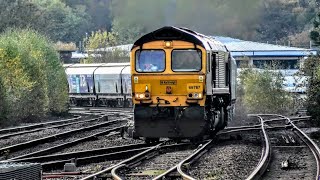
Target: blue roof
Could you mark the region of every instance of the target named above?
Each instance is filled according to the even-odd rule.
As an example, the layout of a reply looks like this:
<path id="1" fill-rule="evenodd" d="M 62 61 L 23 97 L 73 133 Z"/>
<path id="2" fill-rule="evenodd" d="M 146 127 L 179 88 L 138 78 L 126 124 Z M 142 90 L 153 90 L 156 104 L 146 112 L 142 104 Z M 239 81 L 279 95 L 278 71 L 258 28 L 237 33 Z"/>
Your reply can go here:
<path id="1" fill-rule="evenodd" d="M 230 51 L 233 56 L 269 56 L 267 57 L 274 56 L 278 56 L 276 57 L 283 56 L 287 57 L 298 56 L 302 56 L 315 55 L 316 51 L 311 49 L 307 49 L 294 47 L 284 46 L 271 44 L 263 43 L 248 41 L 241 40 L 228 37 L 215 36 L 211 36 L 226 45 L 227 49 Z"/>
<path id="2" fill-rule="evenodd" d="M 246 41 L 229 37 L 215 36 L 211 36 L 215 39 L 223 43 L 230 52 L 231 50 L 231 55 L 234 57 L 241 57 L 245 56 L 252 57 L 305 57 L 309 55 L 316 55 L 317 51 L 316 50 L 301 48 L 285 46 L 271 44 L 255 42 L 251 41 Z M 112 47 L 98 49 L 98 50 L 103 51 L 109 51 L 114 49 L 118 49 L 126 51 L 130 51 L 132 44 L 126 44 L 128 45 L 123 45 Z"/>

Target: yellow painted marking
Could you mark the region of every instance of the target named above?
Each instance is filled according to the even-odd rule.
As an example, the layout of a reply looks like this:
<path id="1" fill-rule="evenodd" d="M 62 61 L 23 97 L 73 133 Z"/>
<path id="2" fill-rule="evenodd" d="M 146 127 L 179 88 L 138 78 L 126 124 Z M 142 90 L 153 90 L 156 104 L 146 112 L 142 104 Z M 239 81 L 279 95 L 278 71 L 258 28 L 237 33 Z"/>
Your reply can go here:
<path id="1" fill-rule="evenodd" d="M 152 88 L 151 90 L 151 85 L 149 84 L 136 84 L 135 87 L 135 92 L 142 93 L 140 92 L 145 92 L 146 90 L 146 86 L 148 86 L 148 91 L 151 92 Z"/>

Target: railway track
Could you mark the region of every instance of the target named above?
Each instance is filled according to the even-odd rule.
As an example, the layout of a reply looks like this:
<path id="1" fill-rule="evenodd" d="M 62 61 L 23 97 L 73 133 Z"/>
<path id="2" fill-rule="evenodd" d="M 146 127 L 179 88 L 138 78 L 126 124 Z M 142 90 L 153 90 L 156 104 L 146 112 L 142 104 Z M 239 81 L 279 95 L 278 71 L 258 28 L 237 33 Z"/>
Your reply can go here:
<path id="1" fill-rule="evenodd" d="M 107 116 L 102 116 L 96 119 L 97 123 L 90 126 L 86 126 L 79 128 L 66 131 L 60 133 L 47 136 L 21 143 L 15 144 L 0 148 L 0 151 L 2 156 L 2 160 L 6 159 L 23 158 L 34 156 L 42 155 L 47 153 L 51 153 L 55 151 L 81 143 L 87 141 L 92 140 L 96 138 L 107 134 L 113 131 L 120 131 L 120 129 L 124 127 L 125 122 L 126 118 L 117 118 L 114 120 L 108 120 Z M 117 126 L 113 128 L 112 126 Z"/>
<path id="2" fill-rule="evenodd" d="M 204 154 L 206 154 L 210 148 L 214 145 L 215 140 L 203 141 L 199 146 L 194 144 L 186 143 L 169 145 L 164 143 L 161 143 L 146 150 L 130 158 L 115 164 L 89 176 L 82 178 L 85 179 L 103 178 L 124 179 L 147 179 L 178 178 L 186 178 L 187 176 L 184 168 L 191 166 L 190 165 L 194 162 Z M 244 129 L 232 130 L 220 134 L 224 136 L 229 133 L 234 134 L 236 130 L 237 132 L 252 131 L 252 129 L 246 128 L 242 128 Z"/>
<path id="3" fill-rule="evenodd" d="M 269 114 L 265 115 L 257 115 L 261 122 L 261 123 L 265 130 L 265 137 L 268 137 L 269 141 L 266 141 L 264 149 L 265 149 L 260 161 L 255 170 L 257 175 L 255 176 L 251 176 L 247 179 L 254 179 L 258 178 L 263 179 L 299 179 L 303 178 L 312 179 L 319 179 L 319 163 L 320 151 L 317 145 L 303 132 L 298 128 L 290 118 L 280 115 L 276 115 Z M 279 127 L 280 126 L 285 127 L 280 130 L 271 129 L 270 127 Z M 272 149 L 272 158 L 270 153 L 266 153 L 268 149 Z M 270 160 L 270 165 L 269 162 L 269 158 Z M 268 171 L 265 170 L 268 168 Z"/>
<path id="4" fill-rule="evenodd" d="M 32 129 L 36 129 L 37 130 L 33 130 L 34 131 L 40 130 L 43 126 L 44 127 L 48 128 L 48 126 L 58 124 L 58 128 L 60 126 L 67 125 L 71 124 L 71 122 L 77 123 L 82 117 L 83 116 L 75 115 L 74 114 L 74 118 L 67 119 L 63 120 L 52 121 L 48 122 L 38 123 L 30 125 L 20 126 L 11 128 L 1 129 L 0 130 L 0 139 L 5 137 L 6 136 L 1 134 L 12 134 L 11 136 L 16 135 L 27 133 L 31 132 L 32 130 Z M 10 135 L 8 136 L 9 137 L 10 137 Z M 75 121 L 77 122 L 74 122 Z"/>
<path id="5" fill-rule="evenodd" d="M 319 157 L 319 150 L 316 148 L 312 151 L 307 148 L 315 145 L 300 132 L 294 123 L 306 122 L 309 117 L 297 117 L 289 118 L 278 115 L 259 115 L 260 124 L 250 125 L 252 126 L 230 127 L 218 133 L 216 139 L 202 142 L 199 146 L 194 144 L 186 143 L 173 144 L 169 141 L 162 142 L 158 144 L 140 144 L 136 143 L 116 146 L 108 147 L 105 143 L 103 148 L 98 148 L 89 150 L 85 150 L 85 146 L 99 147 L 97 137 L 103 137 L 103 139 L 112 139 L 119 137 L 119 131 L 123 126 L 110 128 L 104 132 L 95 133 L 89 136 L 79 138 L 73 142 L 70 142 L 34 152 L 12 157 L 8 161 L 15 162 L 40 162 L 43 166 L 44 172 L 44 178 L 64 178 L 71 177 L 73 178 L 92 179 L 96 178 L 105 179 L 111 178 L 118 179 L 193 179 L 223 178 L 237 177 L 241 179 L 272 179 L 281 177 L 286 178 L 293 178 L 295 173 L 303 174 L 309 178 L 319 177 L 319 164 L 314 157 Z M 78 116 L 86 116 L 90 115 L 99 116 L 112 116 L 115 121 L 132 119 L 132 112 L 129 110 L 124 112 L 120 110 L 86 109 L 76 109 Z M 77 172 L 61 172 L 63 165 L 74 161 L 77 168 Z M 226 162 L 216 163 L 212 163 L 212 161 L 219 161 L 219 158 Z M 299 153 L 305 156 L 302 158 L 296 158 Z M 11 153 L 16 151 L 14 146 L 13 149 L 8 149 Z M 14 131 L 7 131 L 8 134 L 14 134 Z M 35 126 L 34 130 L 44 128 Z M 85 142 L 96 144 L 98 146 L 87 144 Z M 225 177 L 224 173 L 233 175 Z M 305 165 L 302 162 L 313 162 Z M 24 128 L 19 131 L 29 131 Z M 59 123 L 51 126 L 60 126 Z M 25 148 L 24 145 L 16 148 Z M 248 150 L 250 153 L 243 153 Z M 208 174 L 204 173 L 213 170 Z M 262 148 L 258 146 L 262 144 Z M 278 156 L 275 154 L 283 154 Z M 284 142 L 289 141 L 289 144 Z M 288 167 L 285 167 L 287 162 Z M 37 143 L 44 143 L 40 141 Z M 231 162 L 237 162 L 237 164 Z"/>
<path id="6" fill-rule="evenodd" d="M 50 155 L 39 156 L 20 159 L 8 160 L 11 162 L 36 162 L 41 163 L 44 171 L 58 170 L 62 170 L 65 163 L 71 162 L 75 158 L 77 166 L 82 166 L 88 164 L 104 161 L 116 160 L 123 159 L 137 153 L 147 149 L 149 147 L 153 144 L 147 144 L 141 143 L 139 144 L 132 144 L 120 146 L 108 147 L 97 149 L 80 151 L 65 153 Z"/>

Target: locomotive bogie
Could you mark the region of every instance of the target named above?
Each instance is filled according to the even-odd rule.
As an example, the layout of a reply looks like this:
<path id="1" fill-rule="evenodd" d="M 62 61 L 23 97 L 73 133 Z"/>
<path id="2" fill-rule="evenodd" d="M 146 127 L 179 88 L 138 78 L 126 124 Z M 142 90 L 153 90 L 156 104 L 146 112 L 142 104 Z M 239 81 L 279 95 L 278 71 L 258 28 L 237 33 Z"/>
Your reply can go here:
<path id="1" fill-rule="evenodd" d="M 177 138 L 175 137 L 184 138 L 189 138 L 198 137 L 204 135 L 207 130 L 206 127 L 209 127 L 208 123 L 205 119 L 205 110 L 203 106 L 196 105 L 192 106 L 170 107 L 155 107 L 140 105 L 135 105 L 134 110 L 134 117 L 135 123 L 134 125 L 136 136 L 142 136 L 146 138 L 157 138 L 162 137 Z"/>

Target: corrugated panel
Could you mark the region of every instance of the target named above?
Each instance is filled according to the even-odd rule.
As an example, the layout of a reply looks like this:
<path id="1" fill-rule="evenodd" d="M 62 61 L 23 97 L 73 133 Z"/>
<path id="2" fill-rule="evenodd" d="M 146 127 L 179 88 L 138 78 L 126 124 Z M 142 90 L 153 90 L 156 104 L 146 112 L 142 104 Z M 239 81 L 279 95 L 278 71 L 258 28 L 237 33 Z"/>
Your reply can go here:
<path id="1" fill-rule="evenodd" d="M 30 179 L 35 180 L 40 180 L 41 178 L 41 172 L 42 168 L 41 164 L 35 163 L 0 163 L 0 179 L 7 180 L 7 179 L 24 180 Z"/>
<path id="2" fill-rule="evenodd" d="M 216 71 L 217 79 L 217 87 L 221 88 L 225 87 L 225 77 L 226 79 L 225 74 L 225 54 L 223 53 L 219 53 L 217 56 L 217 67 Z"/>
<path id="3" fill-rule="evenodd" d="M 293 47 L 278 45 L 248 41 L 241 40 L 228 37 L 214 36 L 213 37 L 219 41 L 220 41 L 226 45 L 227 49 L 231 52 L 233 56 L 305 56 L 311 54 L 309 53 L 316 54 L 316 51 L 308 49 L 302 48 Z"/>
<path id="4" fill-rule="evenodd" d="M 307 49 L 292 47 L 276 45 L 270 44 L 262 43 L 247 41 L 243 41 L 241 42 L 234 42 L 226 43 L 226 45 L 230 51 L 303 51 L 307 50 Z"/>

